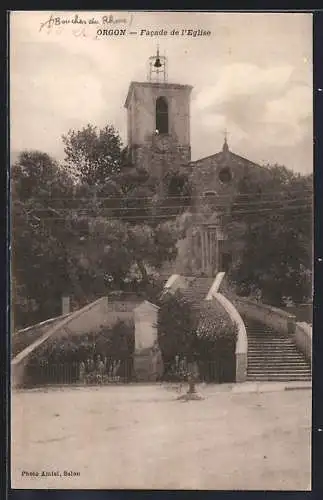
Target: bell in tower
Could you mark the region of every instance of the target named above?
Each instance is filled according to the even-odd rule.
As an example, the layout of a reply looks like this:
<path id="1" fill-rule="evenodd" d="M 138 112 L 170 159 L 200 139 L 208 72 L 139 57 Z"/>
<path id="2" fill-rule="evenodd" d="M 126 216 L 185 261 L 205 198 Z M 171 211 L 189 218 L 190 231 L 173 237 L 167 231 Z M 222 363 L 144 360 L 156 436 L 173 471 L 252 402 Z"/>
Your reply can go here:
<path id="1" fill-rule="evenodd" d="M 127 111 L 127 117 L 128 147 L 131 152 L 133 164 L 147 171 L 152 177 L 158 179 L 171 168 L 178 168 L 189 163 L 190 159 L 190 98 L 192 86 L 186 84 L 172 83 L 168 82 L 168 60 L 157 45 L 155 53 L 147 60 L 147 79 L 143 81 L 131 81 L 125 103 Z"/>
<path id="2" fill-rule="evenodd" d="M 154 65 L 155 68 L 161 68 L 162 66 L 159 55 L 158 51 L 159 52 L 158 50 L 157 53 L 156 59 Z"/>
<path id="3" fill-rule="evenodd" d="M 165 56 L 161 56 L 159 52 L 159 47 L 157 47 L 157 51 L 156 55 L 150 57 L 148 61 L 149 68 L 148 69 L 148 81 L 157 83 L 162 82 L 167 82 L 167 59 Z"/>

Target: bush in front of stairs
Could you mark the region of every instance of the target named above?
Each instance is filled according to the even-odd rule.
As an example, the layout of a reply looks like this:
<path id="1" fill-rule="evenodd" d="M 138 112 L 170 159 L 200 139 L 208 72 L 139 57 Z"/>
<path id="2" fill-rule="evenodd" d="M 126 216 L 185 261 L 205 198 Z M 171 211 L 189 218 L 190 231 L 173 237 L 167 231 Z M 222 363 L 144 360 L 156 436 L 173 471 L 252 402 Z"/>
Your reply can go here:
<path id="1" fill-rule="evenodd" d="M 194 360 L 198 364 L 200 380 L 208 382 L 235 382 L 235 349 L 237 337 L 237 328 L 223 307 L 216 300 L 195 302 L 186 297 L 178 290 L 175 294 L 166 294 L 161 302 L 158 314 L 158 339 L 163 358 L 165 369 L 164 378 L 171 380 L 184 379 L 187 372 L 187 363 Z"/>
<path id="2" fill-rule="evenodd" d="M 31 384 L 54 383 L 73 383 L 79 381 L 93 383 L 97 380 L 99 382 L 109 377 L 114 380 L 117 376 L 122 379 L 129 379 L 132 374 L 132 357 L 134 350 L 134 321 L 125 322 L 119 321 L 110 327 L 103 327 L 97 332 L 90 332 L 84 335 L 67 335 L 51 339 L 31 355 L 27 367 L 27 379 Z"/>
<path id="3" fill-rule="evenodd" d="M 198 341 L 200 378 L 206 382 L 234 382 L 236 369 L 235 358 L 235 350 L 238 332 L 237 327 L 233 322 L 221 304 L 214 300 L 210 301 L 203 301 L 200 306 L 200 319 L 197 334 Z"/>
<path id="4" fill-rule="evenodd" d="M 167 293 L 160 300 L 159 305 L 157 325 L 158 341 L 163 360 L 164 369 L 164 377 L 166 377 L 174 371 L 173 366 L 177 361 L 178 356 L 182 362 L 184 358 L 189 362 L 195 360 L 196 354 L 196 344 L 197 338 L 196 334 L 199 320 L 199 315 L 194 306 L 191 300 L 185 297 L 179 290 L 173 294 Z"/>

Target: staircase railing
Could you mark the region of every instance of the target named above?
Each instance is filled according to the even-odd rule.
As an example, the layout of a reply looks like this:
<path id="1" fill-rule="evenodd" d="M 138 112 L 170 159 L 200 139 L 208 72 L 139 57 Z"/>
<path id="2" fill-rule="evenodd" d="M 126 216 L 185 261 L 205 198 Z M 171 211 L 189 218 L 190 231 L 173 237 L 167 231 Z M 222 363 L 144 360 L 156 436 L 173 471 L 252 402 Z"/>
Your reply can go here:
<path id="1" fill-rule="evenodd" d="M 311 364 L 312 360 L 312 327 L 306 323 L 296 323 L 296 315 L 292 315 L 278 308 L 261 303 L 255 302 L 249 299 L 236 296 L 230 298 L 240 314 L 248 319 L 258 321 L 271 328 L 292 339 L 299 350 L 305 357 L 307 361 Z"/>

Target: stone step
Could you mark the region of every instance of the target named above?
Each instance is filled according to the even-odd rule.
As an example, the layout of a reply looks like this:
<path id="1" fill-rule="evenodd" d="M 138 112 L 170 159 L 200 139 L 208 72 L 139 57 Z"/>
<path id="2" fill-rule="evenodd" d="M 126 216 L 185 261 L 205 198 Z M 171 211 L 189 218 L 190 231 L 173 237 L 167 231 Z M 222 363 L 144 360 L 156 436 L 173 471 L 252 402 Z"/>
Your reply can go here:
<path id="1" fill-rule="evenodd" d="M 285 374 L 289 373 L 289 374 L 293 373 L 298 374 L 311 374 L 311 370 L 308 368 L 298 368 L 300 369 L 291 368 L 289 369 L 287 368 L 280 370 L 274 367 L 268 367 L 260 369 L 248 367 L 247 369 L 247 373 L 249 374 L 258 373 L 275 373 L 284 375 Z"/>
<path id="2" fill-rule="evenodd" d="M 267 344 L 263 344 L 251 345 L 248 342 L 248 350 L 255 351 L 259 350 L 264 351 L 262 350 L 271 351 L 269 350 L 278 351 L 278 350 L 285 351 L 291 351 L 299 352 L 295 345 L 285 344 L 286 345 L 278 344 L 271 345 Z"/>
<path id="3" fill-rule="evenodd" d="M 302 371 L 280 372 L 276 370 L 268 371 L 270 370 L 258 371 L 252 371 L 248 370 L 247 373 L 248 376 L 260 376 L 275 375 L 284 377 L 287 376 L 301 376 L 299 377 L 306 376 L 311 376 L 311 372 L 309 371 Z"/>
<path id="4" fill-rule="evenodd" d="M 274 351 L 278 351 L 279 349 L 283 351 L 288 350 L 292 350 L 296 352 L 299 352 L 297 348 L 294 344 L 280 344 L 282 343 L 276 344 L 259 343 L 257 344 L 252 344 L 248 343 L 248 349 L 254 351 L 261 350 L 265 349 L 269 351 L 271 349 Z"/>
<path id="5" fill-rule="evenodd" d="M 252 321 L 244 318 L 248 337 L 248 353 L 247 376 L 247 381 L 311 381 L 311 368 L 301 352 L 299 352 L 292 338 L 288 337 L 257 321 Z"/>
<path id="6" fill-rule="evenodd" d="M 283 352 L 287 351 L 288 352 L 299 352 L 297 348 L 296 347 L 291 345 L 281 346 L 276 345 L 274 346 L 262 345 L 252 346 L 248 345 L 248 352 L 256 352 L 261 351 L 262 353 L 265 349 L 267 353 L 272 351 L 275 352 L 279 352 L 279 351 Z"/>
<path id="7" fill-rule="evenodd" d="M 279 351 L 275 352 L 271 351 L 267 352 L 264 351 L 260 352 L 256 352 L 248 351 L 248 358 L 253 359 L 261 358 L 262 359 L 269 359 L 267 358 L 276 359 L 286 358 L 288 359 L 293 358 L 306 361 L 303 355 L 299 353 L 295 352 Z"/>
<path id="8" fill-rule="evenodd" d="M 303 357 L 293 356 L 289 356 L 281 354 L 282 355 L 272 356 L 259 355 L 257 356 L 248 356 L 247 358 L 249 363 L 258 363 L 256 362 L 263 363 L 293 363 L 291 362 L 309 364 Z"/>
<path id="9" fill-rule="evenodd" d="M 256 342 L 256 343 L 248 341 L 248 348 L 253 350 L 260 349 L 276 349 L 274 350 L 280 349 L 284 350 L 285 349 L 293 349 L 297 351 L 298 351 L 298 349 L 294 343 L 290 342 Z"/>
<path id="10" fill-rule="evenodd" d="M 308 364 L 306 362 L 302 362 L 292 361 L 287 363 L 285 362 L 274 362 L 276 363 L 259 361 L 255 362 L 250 362 L 249 360 L 248 365 L 250 367 L 257 367 L 261 368 L 272 367 L 276 367 L 276 369 L 278 369 L 286 367 L 298 367 L 303 368 L 310 369 Z"/>
<path id="11" fill-rule="evenodd" d="M 301 352 L 294 346 L 256 346 L 258 347 L 248 345 L 248 352 L 256 353 L 259 352 L 265 352 L 268 354 L 272 352 L 275 354 L 275 353 L 279 352 L 296 353 L 296 354 Z"/>
<path id="12" fill-rule="evenodd" d="M 251 353 L 248 350 L 248 359 L 253 360 L 276 360 L 274 361 L 281 360 L 286 360 L 287 362 L 291 360 L 296 360 L 302 362 L 307 362 L 307 361 L 304 357 L 304 356 L 298 353 L 286 352 L 278 352 L 272 353 L 274 352 L 267 353 L 263 352 Z"/>
<path id="13" fill-rule="evenodd" d="M 248 336 L 248 341 L 252 343 L 264 342 L 281 343 L 290 343 L 294 344 L 294 342 L 292 338 L 287 337 L 267 336 L 260 336 L 256 337 Z"/>
<path id="14" fill-rule="evenodd" d="M 265 372 L 275 372 L 280 373 L 295 372 L 299 373 L 304 372 L 311 373 L 311 369 L 308 367 L 285 367 L 280 369 L 280 368 L 275 366 L 257 367 L 252 367 L 248 366 L 247 368 L 247 372 L 249 373 L 254 372 L 260 372 L 258 373 Z"/>
<path id="15" fill-rule="evenodd" d="M 266 376 L 262 377 L 258 376 L 254 377 L 255 376 L 248 376 L 246 381 L 253 382 L 281 382 L 302 381 L 306 381 L 310 382 L 311 381 L 311 377 L 290 377 L 270 376 Z"/>
<path id="16" fill-rule="evenodd" d="M 277 332 L 265 332 L 261 331 L 257 332 L 250 332 L 250 330 L 248 330 L 248 334 L 249 338 L 253 338 L 256 339 L 260 338 L 264 338 L 283 339 L 290 340 L 294 337 L 288 335 L 280 334 Z"/>
<path id="17" fill-rule="evenodd" d="M 262 328 L 250 328 L 250 325 L 248 328 L 248 325 L 245 325 L 248 330 L 249 334 L 252 336 L 256 336 L 264 334 L 273 335 L 280 337 L 284 337 L 285 335 L 270 329 Z"/>
<path id="18" fill-rule="evenodd" d="M 275 353 L 278 352 L 286 352 L 290 353 L 291 352 L 300 353 L 300 352 L 296 347 L 295 345 L 284 345 L 286 346 L 278 345 L 270 346 L 266 345 L 262 345 L 252 346 L 248 344 L 248 351 L 251 352 L 262 352 L 266 351 L 267 353 L 271 352 L 271 351 Z"/>
<path id="19" fill-rule="evenodd" d="M 309 372 L 287 372 L 263 371 L 259 372 L 255 371 L 252 372 L 248 371 L 247 374 L 248 378 L 250 376 L 255 377 L 272 376 L 276 376 L 290 378 L 297 377 L 301 378 L 306 377 L 311 377 L 311 373 Z"/>

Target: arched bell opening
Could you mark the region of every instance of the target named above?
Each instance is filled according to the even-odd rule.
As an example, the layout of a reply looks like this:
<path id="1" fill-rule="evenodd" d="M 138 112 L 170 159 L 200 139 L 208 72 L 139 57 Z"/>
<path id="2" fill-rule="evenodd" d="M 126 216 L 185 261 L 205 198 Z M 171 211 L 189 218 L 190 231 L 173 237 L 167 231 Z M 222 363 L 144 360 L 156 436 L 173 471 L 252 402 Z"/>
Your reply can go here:
<path id="1" fill-rule="evenodd" d="M 156 101 L 156 130 L 160 134 L 168 134 L 169 130 L 168 121 L 169 123 L 168 116 L 168 104 L 166 98 L 161 96 Z"/>

